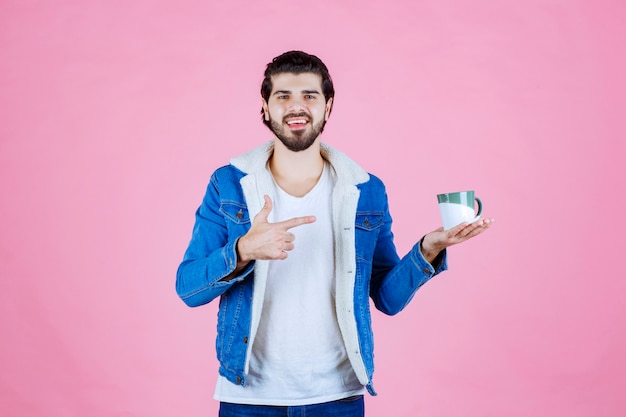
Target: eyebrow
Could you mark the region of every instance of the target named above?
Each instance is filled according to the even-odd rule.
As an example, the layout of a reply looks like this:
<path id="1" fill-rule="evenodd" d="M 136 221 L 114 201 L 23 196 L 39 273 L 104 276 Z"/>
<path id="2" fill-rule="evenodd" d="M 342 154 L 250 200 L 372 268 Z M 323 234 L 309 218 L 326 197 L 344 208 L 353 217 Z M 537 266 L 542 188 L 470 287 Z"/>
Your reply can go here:
<path id="1" fill-rule="evenodd" d="M 292 94 L 292 91 L 290 90 L 278 90 L 272 94 L 275 95 L 279 95 L 288 94 Z M 315 90 L 302 90 L 302 94 L 320 94 L 319 91 Z"/>

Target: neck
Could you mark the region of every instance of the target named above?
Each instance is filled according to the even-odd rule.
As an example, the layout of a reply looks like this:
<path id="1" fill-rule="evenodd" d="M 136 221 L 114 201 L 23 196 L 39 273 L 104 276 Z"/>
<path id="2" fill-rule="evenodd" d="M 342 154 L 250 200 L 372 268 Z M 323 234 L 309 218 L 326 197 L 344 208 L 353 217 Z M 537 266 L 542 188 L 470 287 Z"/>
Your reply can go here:
<path id="1" fill-rule="evenodd" d="M 298 152 L 289 151 L 279 140 L 275 140 L 274 151 L 269 161 L 269 166 L 275 181 L 286 192 L 297 197 L 303 196 L 311 190 L 317 183 L 323 171 L 324 161 L 321 155 L 320 150 L 319 137 L 308 149 Z"/>

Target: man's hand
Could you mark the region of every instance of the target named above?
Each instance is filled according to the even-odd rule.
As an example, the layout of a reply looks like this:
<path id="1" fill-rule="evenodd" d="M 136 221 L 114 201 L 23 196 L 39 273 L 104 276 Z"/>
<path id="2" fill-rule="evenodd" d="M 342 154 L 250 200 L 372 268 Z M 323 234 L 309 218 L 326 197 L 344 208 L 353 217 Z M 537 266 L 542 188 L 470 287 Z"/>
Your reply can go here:
<path id="1" fill-rule="evenodd" d="M 482 233 L 488 229 L 495 220 L 488 217 L 484 219 L 480 219 L 472 223 L 463 223 L 448 230 L 444 230 L 440 228 L 426 235 L 422 241 L 421 250 L 423 255 L 428 262 L 432 263 L 440 252 L 444 249 L 448 247 L 465 241 Z"/>
<path id="2" fill-rule="evenodd" d="M 261 210 L 255 217 L 252 225 L 248 232 L 240 238 L 237 244 L 237 248 L 239 256 L 238 264 L 246 264 L 253 260 L 275 260 L 286 259 L 288 255 L 287 252 L 293 250 L 294 246 L 295 235 L 288 230 L 304 224 L 312 223 L 317 219 L 313 216 L 298 217 L 275 223 L 269 223 L 268 218 L 273 206 L 272 202 L 268 195 L 264 195 L 265 204 Z"/>

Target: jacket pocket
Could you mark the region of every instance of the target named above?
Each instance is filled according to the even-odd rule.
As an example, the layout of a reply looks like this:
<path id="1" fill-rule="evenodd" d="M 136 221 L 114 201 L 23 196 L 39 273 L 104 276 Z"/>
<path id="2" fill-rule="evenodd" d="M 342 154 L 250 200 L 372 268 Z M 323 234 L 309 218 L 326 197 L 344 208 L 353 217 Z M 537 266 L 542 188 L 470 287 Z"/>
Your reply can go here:
<path id="1" fill-rule="evenodd" d="M 379 233 L 384 223 L 384 212 L 366 211 L 361 212 L 357 212 L 355 222 L 355 236 L 356 256 L 366 263 L 371 264 Z"/>
<path id="2" fill-rule="evenodd" d="M 232 201 L 223 201 L 219 208 L 220 212 L 224 215 L 226 219 L 236 224 L 240 225 L 250 223 L 249 213 L 246 205 Z"/>
<path id="3" fill-rule="evenodd" d="M 369 212 L 357 212 L 356 215 L 355 225 L 357 229 L 362 229 L 368 231 L 372 231 L 382 226 L 384 221 L 384 212 L 367 211 Z"/>

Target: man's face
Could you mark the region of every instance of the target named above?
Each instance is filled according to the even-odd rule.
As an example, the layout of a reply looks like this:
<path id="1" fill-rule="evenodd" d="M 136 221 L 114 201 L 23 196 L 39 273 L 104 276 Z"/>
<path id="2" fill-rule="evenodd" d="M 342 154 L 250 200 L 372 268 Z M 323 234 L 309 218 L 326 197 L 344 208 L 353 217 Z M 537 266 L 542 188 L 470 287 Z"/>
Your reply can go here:
<path id="1" fill-rule="evenodd" d="M 272 76 L 272 91 L 267 102 L 263 99 L 264 119 L 270 122 L 271 129 L 278 139 L 290 150 L 296 152 L 308 149 L 315 141 L 322 131 L 330 113 L 332 105 L 332 98 L 327 103 L 322 92 L 322 81 L 321 76 L 314 73 L 280 73 Z"/>

